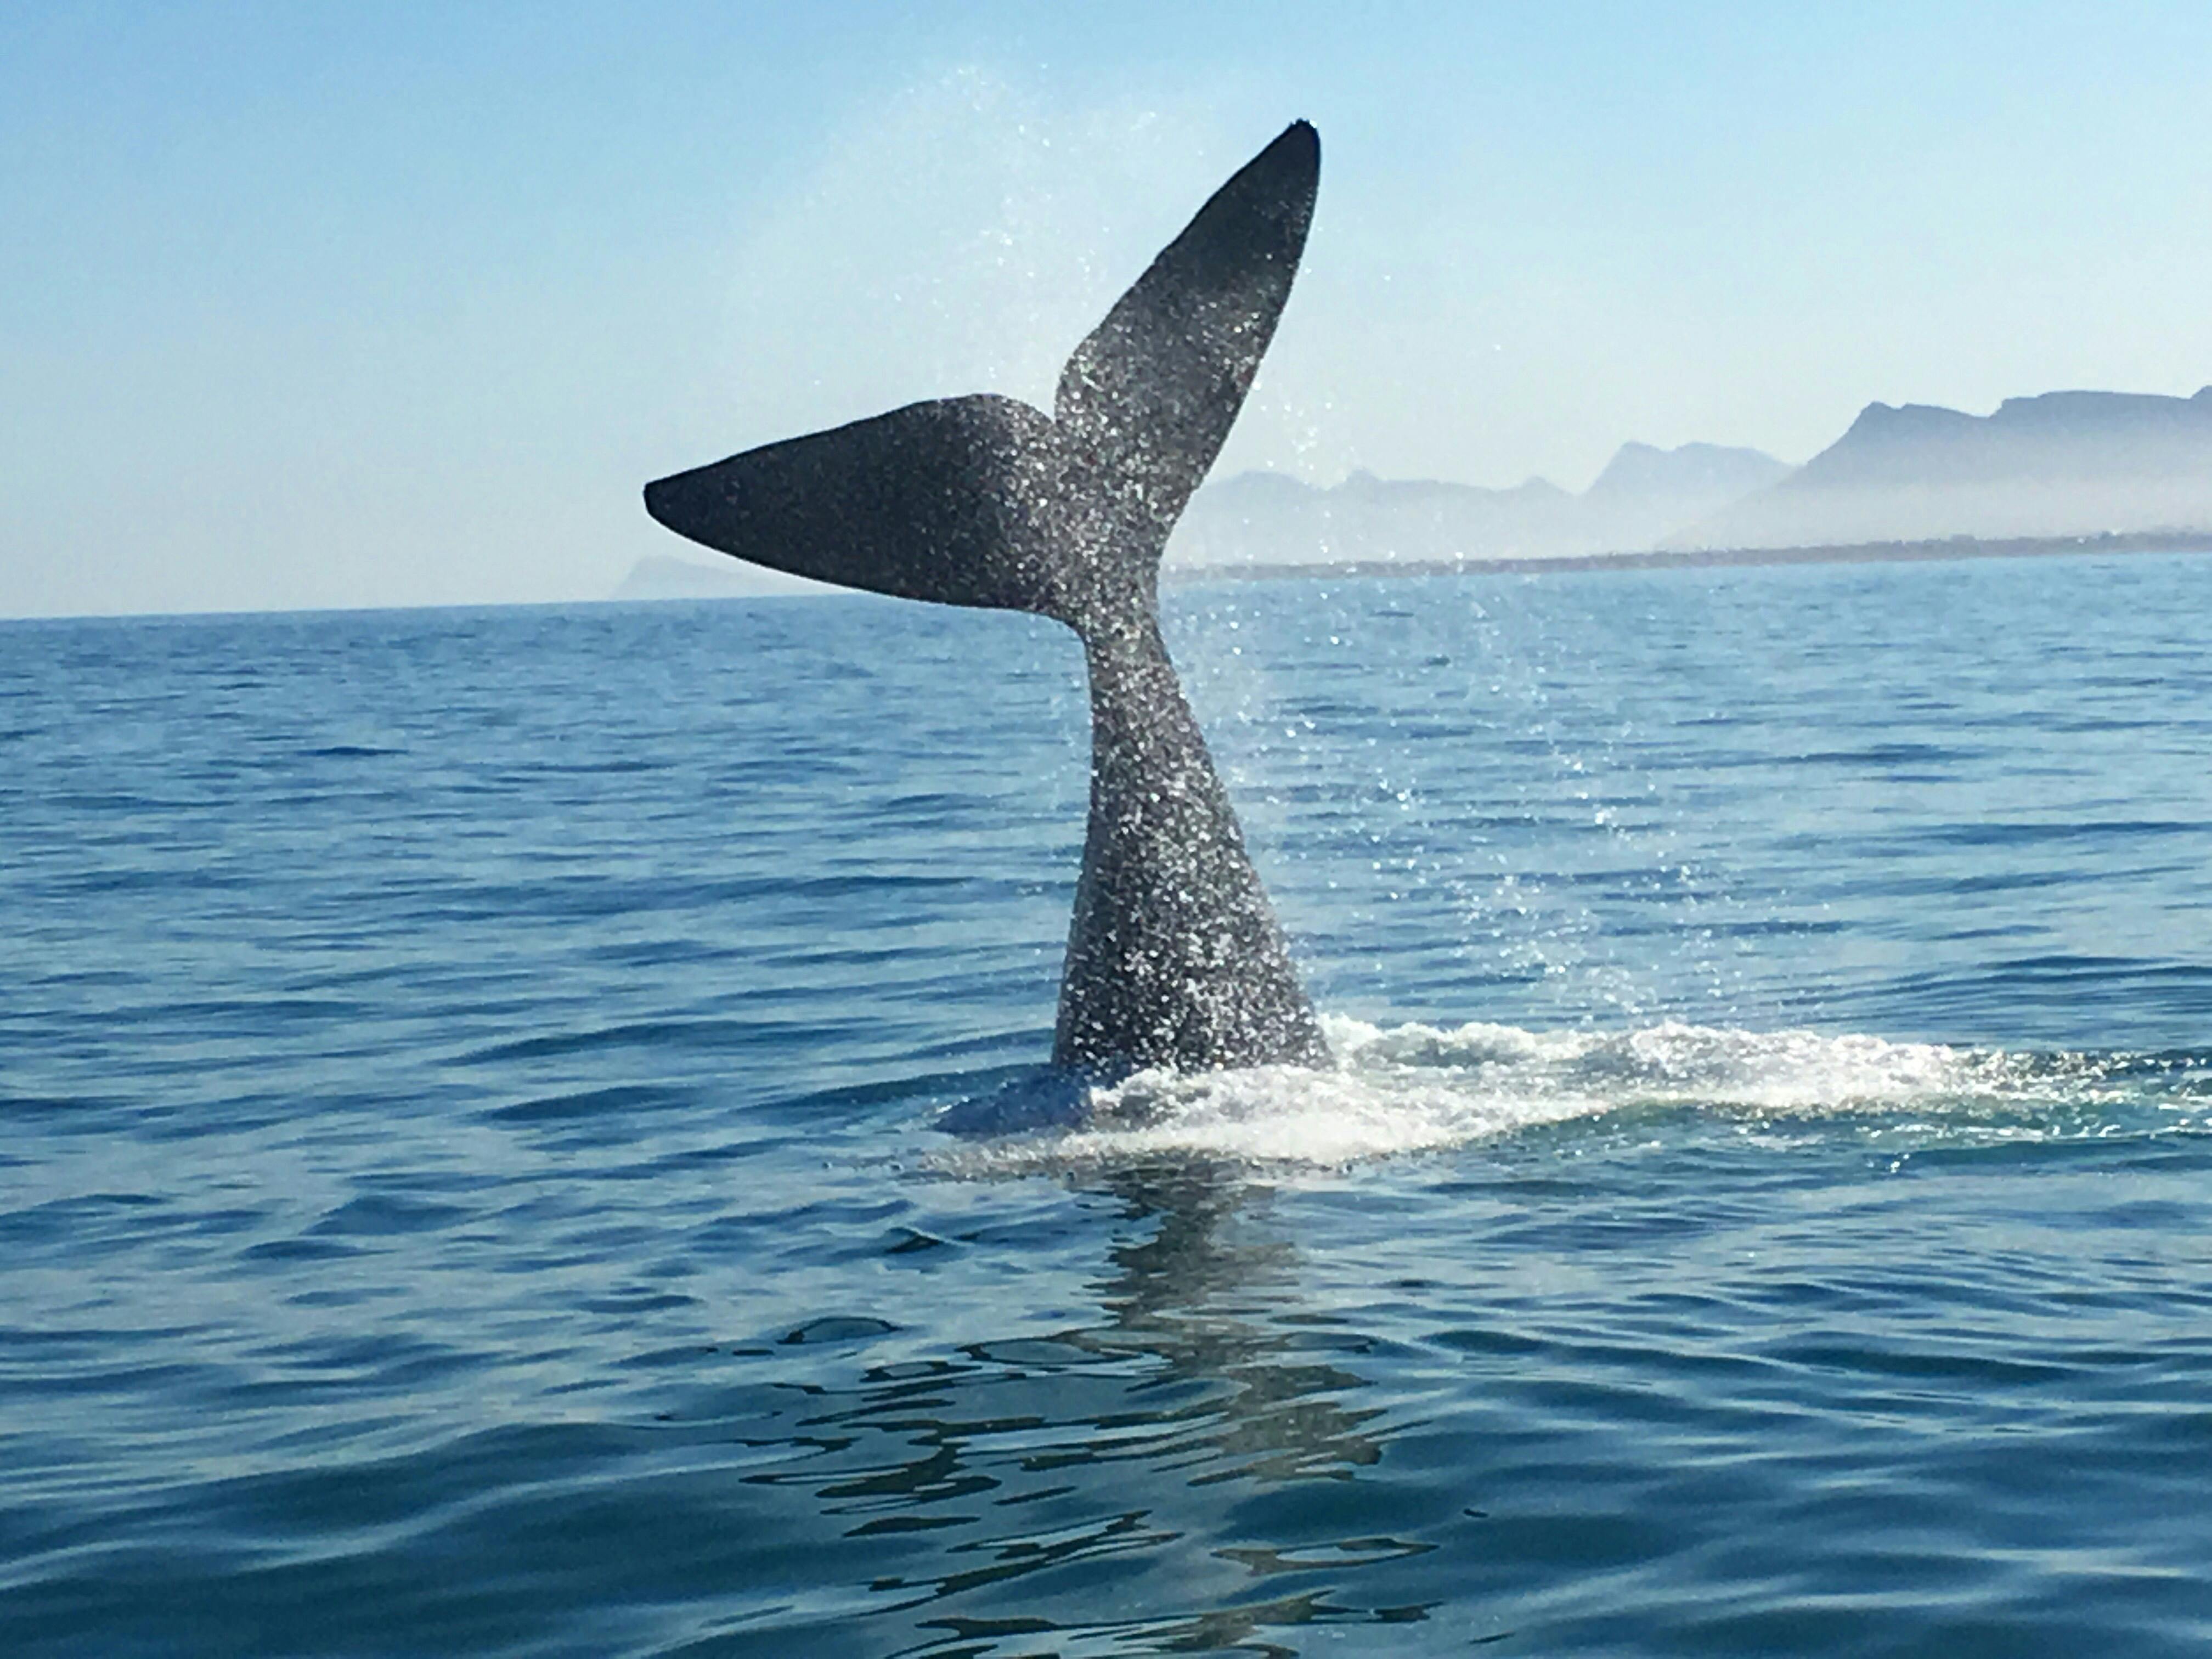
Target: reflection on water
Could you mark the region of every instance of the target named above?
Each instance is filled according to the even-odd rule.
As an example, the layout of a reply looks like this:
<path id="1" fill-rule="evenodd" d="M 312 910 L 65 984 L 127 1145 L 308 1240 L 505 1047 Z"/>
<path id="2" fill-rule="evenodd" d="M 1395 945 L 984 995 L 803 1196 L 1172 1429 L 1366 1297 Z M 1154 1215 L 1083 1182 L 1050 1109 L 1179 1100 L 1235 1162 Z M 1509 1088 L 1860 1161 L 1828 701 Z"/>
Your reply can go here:
<path id="1" fill-rule="evenodd" d="M 975 1341 L 953 1359 L 866 1368 L 851 1387 L 792 1382 L 805 1401 L 775 1437 L 789 1461 L 746 1477 L 753 1484 L 811 1498 L 881 1616 L 914 1613 L 915 1651 L 1036 1652 L 1035 1638 L 1052 1632 L 1054 1653 L 1163 1648 L 1289 1652 L 1259 1638 L 1269 1628 L 1326 1620 L 1418 1620 L 1425 1605 L 1361 1602 L 1343 1581 L 1348 1570 L 1425 1554 L 1432 1544 L 1354 1531 L 1339 1536 L 1319 1523 L 1362 1505 L 1280 1500 L 1288 1483 L 1349 1482 L 1382 1460 L 1389 1433 L 1358 1364 L 1369 1343 L 1343 1318 L 1304 1305 L 1297 1247 L 1267 1219 L 1270 1193 L 1224 1167 L 1187 1162 L 1114 1171 L 1096 1184 L 1119 1206 L 1108 1278 L 1097 1287 L 1103 1322 L 1041 1338 Z M 1146 1609 L 1142 1617 L 1112 1617 L 1115 1607 Z"/>
<path id="2" fill-rule="evenodd" d="M 1153 1223 L 1152 1231 L 1122 1238 L 1109 1252 L 1117 1272 L 1101 1297 L 1111 1323 L 1084 1336 L 1095 1351 L 1150 1357 L 1161 1370 L 1158 1389 L 1204 1395 L 1206 1403 L 1188 1412 L 1205 1425 L 1198 1452 L 1212 1467 L 1192 1474 L 1196 1481 L 1322 1475 L 1341 1478 L 1379 1458 L 1379 1443 L 1361 1431 L 1382 1413 L 1346 1408 L 1338 1398 L 1364 1387 L 1364 1379 L 1336 1363 L 1364 1350 L 1362 1338 L 1333 1334 L 1335 1319 L 1304 1310 L 1297 1291 L 1296 1247 L 1264 1227 L 1243 1224 L 1258 1194 L 1227 1170 L 1194 1165 L 1115 1172 L 1103 1181 L 1136 1223 Z"/>

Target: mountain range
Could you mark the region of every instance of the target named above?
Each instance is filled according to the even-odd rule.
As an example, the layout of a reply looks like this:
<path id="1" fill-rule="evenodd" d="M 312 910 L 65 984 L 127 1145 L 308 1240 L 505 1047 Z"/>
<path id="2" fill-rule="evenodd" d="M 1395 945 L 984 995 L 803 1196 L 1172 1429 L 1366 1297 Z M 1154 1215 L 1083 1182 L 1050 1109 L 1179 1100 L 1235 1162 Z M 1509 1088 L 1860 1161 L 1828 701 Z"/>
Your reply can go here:
<path id="1" fill-rule="evenodd" d="M 2212 537 L 2212 386 L 2189 398 L 2082 391 L 2009 399 L 1987 417 L 1929 405 L 1869 404 L 1838 441 L 1796 469 L 1758 451 L 1692 443 L 1671 451 L 1626 444 L 1587 491 L 1571 495 L 1539 478 L 1505 490 L 1430 482 L 1388 483 L 1358 472 L 1334 489 L 1317 489 L 1276 473 L 1245 473 L 1201 489 L 1171 544 L 1170 558 L 1187 567 L 1523 562 L 1620 555 L 1833 549 L 1969 541 L 2014 544 L 2161 532 Z"/>
<path id="2" fill-rule="evenodd" d="M 1700 523 L 1789 476 L 1787 465 L 1759 451 L 1693 442 L 1669 451 L 1632 442 L 1623 447 L 1588 489 L 1575 495 L 1539 477 L 1506 489 L 1431 481 L 1386 481 L 1360 471 L 1334 488 L 1317 488 L 1279 473 L 1249 472 L 1205 486 L 1192 501 L 1170 545 L 1170 562 L 1188 567 L 1333 563 L 1382 559 L 1422 563 L 1586 556 L 1652 546 L 1671 533 Z"/>
<path id="3" fill-rule="evenodd" d="M 2212 386 L 2188 398 L 2080 391 L 2009 399 L 1987 417 L 1926 405 L 1870 404 L 1837 442 L 1787 477 L 1663 538 L 1663 546 L 1685 549 L 1750 549 L 1942 540 L 2053 538 L 2170 531 L 2212 532 Z"/>

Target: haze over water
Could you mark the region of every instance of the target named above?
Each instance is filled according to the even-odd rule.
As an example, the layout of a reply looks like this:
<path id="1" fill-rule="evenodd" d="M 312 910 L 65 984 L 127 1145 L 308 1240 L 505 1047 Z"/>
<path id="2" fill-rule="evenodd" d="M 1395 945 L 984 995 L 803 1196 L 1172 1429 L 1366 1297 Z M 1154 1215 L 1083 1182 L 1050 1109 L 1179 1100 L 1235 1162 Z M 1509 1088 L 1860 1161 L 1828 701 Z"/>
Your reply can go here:
<path id="1" fill-rule="evenodd" d="M 1139 1078 L 1091 1097 L 1083 1125 L 963 1138 L 933 1127 L 945 1107 L 1037 1086 L 1083 822 L 1085 706 L 1073 638 L 1030 619 L 853 599 L 0 624 L 0 1650 L 13 1654 L 1125 1654 L 1146 1652 L 2188 1654 L 2212 1638 L 2212 554 L 1230 586 L 1170 592 L 1172 643 L 1341 1058 L 1336 1073 Z"/>

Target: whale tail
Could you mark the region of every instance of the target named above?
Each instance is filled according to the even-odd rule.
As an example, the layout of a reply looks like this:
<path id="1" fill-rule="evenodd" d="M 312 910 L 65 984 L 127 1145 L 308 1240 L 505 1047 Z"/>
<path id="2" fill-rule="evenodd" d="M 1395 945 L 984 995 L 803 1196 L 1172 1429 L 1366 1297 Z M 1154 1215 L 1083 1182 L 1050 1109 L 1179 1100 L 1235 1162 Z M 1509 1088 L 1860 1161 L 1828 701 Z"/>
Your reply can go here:
<path id="1" fill-rule="evenodd" d="M 1029 611 L 1055 617 L 1085 633 L 1125 622 L 1132 603 L 1145 608 L 1169 532 L 1219 451 L 1275 330 L 1304 247 L 1318 185 L 1319 137 L 1308 123 L 1294 123 L 1218 191 L 1068 358 L 1048 416 L 1014 398 L 980 395 L 920 403 L 836 428 L 761 447 L 648 484 L 644 501 L 652 517 L 684 537 L 753 563 L 842 586 L 942 603 Z"/>
<path id="2" fill-rule="evenodd" d="M 747 561 L 824 582 L 910 599 L 1036 612 L 1067 623 L 1084 638 L 1093 710 L 1090 817 L 1063 974 L 1053 1058 L 1060 1066 L 1088 1068 L 1167 1064 L 1186 1068 L 1326 1061 L 1328 1051 L 1158 632 L 1156 574 L 1170 532 L 1220 449 L 1273 333 L 1302 253 L 1318 184 L 1318 139 L 1310 125 L 1295 123 L 1223 186 L 1071 355 L 1048 416 L 1015 399 L 984 395 L 933 401 L 748 453 L 648 485 L 647 510 L 678 533 Z"/>

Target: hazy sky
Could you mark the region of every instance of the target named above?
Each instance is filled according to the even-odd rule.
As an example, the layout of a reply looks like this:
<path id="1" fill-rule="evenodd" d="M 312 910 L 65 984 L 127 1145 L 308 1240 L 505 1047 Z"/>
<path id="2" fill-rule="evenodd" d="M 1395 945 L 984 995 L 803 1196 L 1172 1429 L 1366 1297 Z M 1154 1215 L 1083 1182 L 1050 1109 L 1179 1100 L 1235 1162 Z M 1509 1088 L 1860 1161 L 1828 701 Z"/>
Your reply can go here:
<path id="1" fill-rule="evenodd" d="M 995 388 L 1046 403 L 1061 356 L 1214 185 L 1296 115 L 1322 129 L 1324 182 L 1304 274 L 1224 467 L 1274 466 L 1328 483 L 1352 467 L 1503 485 L 1536 472 L 1579 489 L 1621 441 L 1743 442 L 1802 460 L 1874 398 L 1988 409 L 2005 396 L 2075 386 L 2190 393 L 2212 375 L 2212 6 L 2042 5 L 1106 4 L 114 5 L 0 3 L 0 615 L 601 597 L 641 554 L 687 550 L 641 514 L 647 477 L 922 397 Z"/>

